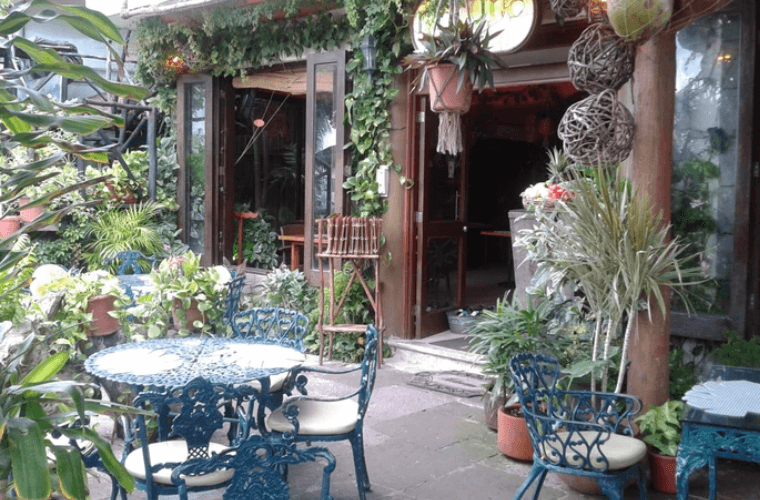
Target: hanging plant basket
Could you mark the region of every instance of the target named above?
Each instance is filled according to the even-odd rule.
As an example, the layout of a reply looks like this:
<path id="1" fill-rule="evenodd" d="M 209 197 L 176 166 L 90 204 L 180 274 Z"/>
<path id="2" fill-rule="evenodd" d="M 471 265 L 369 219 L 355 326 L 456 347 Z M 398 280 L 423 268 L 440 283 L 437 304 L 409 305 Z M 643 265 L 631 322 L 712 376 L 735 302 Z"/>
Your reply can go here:
<path id="1" fill-rule="evenodd" d="M 572 45 L 568 57 L 568 66 L 572 83 L 577 89 L 586 91 L 592 94 L 598 93 L 608 89 L 618 90 L 631 78 L 634 69 L 635 51 L 634 45 L 626 42 L 618 36 L 610 26 L 602 23 L 597 23 L 588 27 Z"/>
<path id="2" fill-rule="evenodd" d="M 428 68 L 428 85 L 430 96 L 431 110 L 435 112 L 442 112 L 446 111 L 460 113 L 466 113 L 470 108 L 472 89 L 472 85 L 469 78 L 469 74 L 465 74 L 463 83 L 461 89 L 457 90 L 458 80 L 459 76 L 457 72 L 456 67 L 452 64 L 439 64 Z"/>
<path id="3" fill-rule="evenodd" d="M 549 0 L 550 9 L 559 17 L 565 19 L 575 17 L 581 13 L 586 6 L 586 2 L 583 0 Z"/>
<path id="4" fill-rule="evenodd" d="M 618 101 L 615 90 L 605 90 L 570 106 L 563 117 L 558 130 L 558 136 L 563 141 L 565 153 L 575 162 L 590 164 L 600 162 L 604 164 L 613 164 L 622 161 L 629 156 L 633 146 L 634 128 L 634 119 L 629 110 Z"/>
<path id="5" fill-rule="evenodd" d="M 451 64 L 438 64 L 427 68 L 428 86 L 430 97 L 431 110 L 439 114 L 439 121 L 437 153 L 456 155 L 463 151 L 461 123 L 461 114 L 466 113 L 470 107 L 472 91 L 472 86 L 468 73 L 465 73 L 461 88 L 457 90 L 459 75 L 455 66 Z"/>
<path id="6" fill-rule="evenodd" d="M 670 20 L 673 12 L 673 0 L 607 0 L 607 16 L 616 33 L 627 41 L 639 44 L 646 42 L 664 28 Z"/>

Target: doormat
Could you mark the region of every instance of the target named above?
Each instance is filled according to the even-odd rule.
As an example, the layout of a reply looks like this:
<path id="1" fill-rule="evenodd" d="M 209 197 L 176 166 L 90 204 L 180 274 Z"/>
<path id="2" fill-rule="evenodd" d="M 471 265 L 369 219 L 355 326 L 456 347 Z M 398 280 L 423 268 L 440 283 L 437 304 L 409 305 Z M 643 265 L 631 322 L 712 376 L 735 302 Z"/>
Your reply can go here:
<path id="1" fill-rule="evenodd" d="M 463 397 L 471 397 L 482 396 L 485 392 L 485 386 L 494 382 L 493 378 L 478 374 L 461 371 L 442 371 L 440 372 L 422 372 L 415 374 L 409 385 L 431 390 L 443 393 Z"/>

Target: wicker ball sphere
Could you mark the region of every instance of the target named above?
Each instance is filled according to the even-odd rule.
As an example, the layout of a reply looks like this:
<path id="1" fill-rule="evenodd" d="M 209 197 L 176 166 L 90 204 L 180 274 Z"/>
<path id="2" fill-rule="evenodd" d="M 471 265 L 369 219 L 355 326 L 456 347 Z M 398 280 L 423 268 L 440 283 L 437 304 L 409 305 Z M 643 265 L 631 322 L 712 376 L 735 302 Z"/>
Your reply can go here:
<path id="1" fill-rule="evenodd" d="M 629 156 L 633 146 L 634 128 L 634 118 L 628 109 L 617 100 L 616 91 L 606 90 L 576 103 L 568 108 L 559 125 L 558 135 L 564 144 L 564 151 L 573 161 L 586 164 L 613 164 L 622 161 Z"/>
<path id="2" fill-rule="evenodd" d="M 585 0 L 549 0 L 551 10 L 559 17 L 564 19 L 567 18 L 571 18 L 579 15 L 586 5 Z"/>
<path id="3" fill-rule="evenodd" d="M 571 80 L 575 87 L 593 94 L 608 89 L 618 90 L 630 79 L 633 73 L 635 56 L 635 46 L 622 40 L 608 24 L 597 23 L 588 27 L 572 45 L 568 57 L 568 64 Z"/>

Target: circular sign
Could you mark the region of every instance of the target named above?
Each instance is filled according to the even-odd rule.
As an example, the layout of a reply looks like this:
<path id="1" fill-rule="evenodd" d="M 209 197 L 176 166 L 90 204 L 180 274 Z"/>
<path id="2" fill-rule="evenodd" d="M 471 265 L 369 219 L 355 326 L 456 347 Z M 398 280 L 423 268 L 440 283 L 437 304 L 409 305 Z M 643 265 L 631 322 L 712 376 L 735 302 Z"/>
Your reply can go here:
<path id="1" fill-rule="evenodd" d="M 521 49 L 540 21 L 540 3 L 536 0 L 453 0 L 459 7 L 456 13 L 458 19 L 470 19 L 478 23 L 485 16 L 488 26 L 488 34 L 498 33 L 489 43 L 489 50 L 494 53 L 511 53 Z M 424 48 L 421 42 L 424 35 L 435 36 L 439 25 L 446 27 L 450 26 L 452 18 L 450 6 L 452 2 L 448 0 L 421 0 L 418 5 L 412 23 L 412 39 L 415 52 L 423 52 Z"/>

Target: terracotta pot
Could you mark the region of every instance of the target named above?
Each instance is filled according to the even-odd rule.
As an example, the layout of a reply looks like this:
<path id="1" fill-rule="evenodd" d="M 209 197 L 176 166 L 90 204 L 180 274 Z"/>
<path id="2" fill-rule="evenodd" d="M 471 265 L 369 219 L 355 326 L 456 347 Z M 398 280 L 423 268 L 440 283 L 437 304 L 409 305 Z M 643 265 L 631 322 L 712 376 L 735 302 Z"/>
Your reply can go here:
<path id="1" fill-rule="evenodd" d="M 498 429 L 498 410 L 503 407 L 507 400 L 507 396 L 503 395 L 495 397 L 491 391 L 488 391 L 484 396 L 484 418 L 486 426 L 495 431 Z"/>
<path id="2" fill-rule="evenodd" d="M 431 110 L 435 112 L 448 111 L 454 111 L 462 113 L 466 113 L 470 108 L 470 104 L 472 92 L 472 85 L 469 79 L 469 75 L 466 75 L 461 89 L 457 92 L 458 78 L 459 76 L 454 65 L 450 64 L 441 64 L 428 68 L 428 83 L 430 95 Z"/>
<path id="3" fill-rule="evenodd" d="M 6 216 L 0 220 L 0 239 L 4 239 L 8 237 L 20 229 L 20 224 L 21 218 L 18 216 Z"/>
<path id="4" fill-rule="evenodd" d="M 676 480 L 676 457 L 663 455 L 655 452 L 651 449 L 648 449 L 648 456 L 649 460 L 652 485 L 654 489 L 660 492 L 672 494 L 677 493 Z"/>
<path id="5" fill-rule="evenodd" d="M 93 319 L 87 330 L 89 336 L 102 336 L 111 334 L 117 332 L 120 324 L 117 319 L 112 317 L 107 313 L 114 310 L 114 304 L 116 297 L 112 295 L 102 295 L 100 296 L 90 297 L 85 312 L 92 313 Z"/>
<path id="6" fill-rule="evenodd" d="M 197 302 L 195 299 L 191 299 L 190 307 L 186 310 L 184 310 L 186 322 L 181 322 L 176 311 L 182 308 L 182 301 L 179 299 L 174 299 L 173 302 L 172 314 L 175 328 L 180 329 L 184 329 L 192 331 L 196 328 L 192 325 L 196 321 L 203 321 L 203 314 L 199 311 Z"/>
<path id="7" fill-rule="evenodd" d="M 40 215 L 45 212 L 45 207 L 41 205 L 25 209 L 23 207 L 31 202 L 29 197 L 24 196 L 19 198 L 20 216 L 23 221 L 28 222 L 32 222 Z"/>
<path id="8" fill-rule="evenodd" d="M 533 447 L 531 442 L 529 432 L 525 420 L 522 416 L 517 417 L 510 415 L 503 407 L 498 410 L 498 423 L 497 446 L 500 452 L 508 457 L 523 461 L 531 461 L 533 458 Z M 507 406 L 506 410 L 512 410 L 520 407 L 520 404 Z"/>

